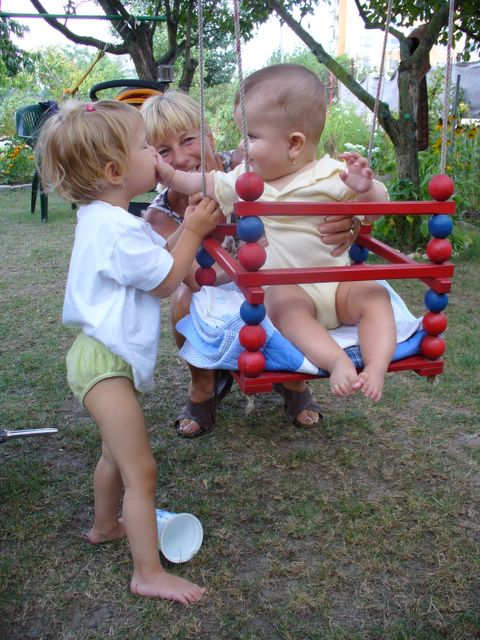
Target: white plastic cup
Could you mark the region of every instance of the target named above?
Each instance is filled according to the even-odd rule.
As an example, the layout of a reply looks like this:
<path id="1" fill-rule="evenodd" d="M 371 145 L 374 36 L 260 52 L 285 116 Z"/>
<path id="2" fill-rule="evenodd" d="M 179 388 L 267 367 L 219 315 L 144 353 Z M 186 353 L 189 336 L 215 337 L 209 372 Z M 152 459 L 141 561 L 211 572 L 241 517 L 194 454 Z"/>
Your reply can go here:
<path id="1" fill-rule="evenodd" d="M 196 516 L 188 513 L 175 513 L 159 509 L 156 509 L 156 513 L 159 549 L 168 561 L 175 563 L 181 563 L 189 561 L 198 551 L 202 545 L 203 537 L 203 528 L 201 523 Z"/>

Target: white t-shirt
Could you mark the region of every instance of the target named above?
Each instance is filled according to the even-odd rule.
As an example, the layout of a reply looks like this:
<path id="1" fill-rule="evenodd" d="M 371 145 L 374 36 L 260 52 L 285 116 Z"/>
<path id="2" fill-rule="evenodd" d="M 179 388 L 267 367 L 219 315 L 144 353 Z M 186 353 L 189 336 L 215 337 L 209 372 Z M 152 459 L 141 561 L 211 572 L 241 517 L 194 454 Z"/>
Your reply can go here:
<path id="1" fill-rule="evenodd" d="M 154 231 L 149 223 L 132 215 L 123 209 L 101 201 L 95 201 L 78 209 L 74 244 L 71 257 L 63 309 L 63 324 L 80 327 L 84 333 L 96 339 L 131 365 L 136 389 L 143 391 L 153 389 L 153 374 L 156 361 L 160 328 L 160 298 L 147 293 L 155 288 L 166 278 L 173 264 L 173 258 L 165 248 L 166 240 Z"/>

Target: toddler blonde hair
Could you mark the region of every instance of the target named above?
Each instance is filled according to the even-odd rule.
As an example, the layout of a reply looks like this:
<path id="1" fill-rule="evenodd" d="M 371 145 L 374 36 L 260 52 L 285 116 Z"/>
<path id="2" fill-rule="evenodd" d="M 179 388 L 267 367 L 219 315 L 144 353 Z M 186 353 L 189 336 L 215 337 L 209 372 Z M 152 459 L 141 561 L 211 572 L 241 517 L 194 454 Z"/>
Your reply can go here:
<path id="1" fill-rule="evenodd" d="M 107 185 L 105 174 L 105 168 L 109 162 L 115 162 L 120 175 L 126 173 L 129 168 L 129 156 L 132 136 L 136 126 L 143 121 L 137 109 L 125 103 L 112 100 L 105 100 L 90 104 L 85 104 L 71 99 L 63 105 L 58 112 L 49 118 L 41 128 L 39 138 L 35 147 L 35 157 L 44 191 L 56 191 L 65 200 L 81 204 L 85 204 L 97 199 Z"/>
<path id="2" fill-rule="evenodd" d="M 201 122 L 200 106 L 194 99 L 187 94 L 177 90 L 168 90 L 165 94 L 152 96 L 143 103 L 140 109 L 145 122 L 147 141 L 155 146 L 172 136 L 178 136 L 188 131 L 195 130 L 200 130 Z M 207 131 L 210 131 L 207 125 Z"/>
<path id="3" fill-rule="evenodd" d="M 244 82 L 245 99 L 254 94 L 261 98 L 265 109 L 271 109 L 273 119 L 276 110 L 287 132 L 300 131 L 311 141 L 316 145 L 319 141 L 325 124 L 326 108 L 326 95 L 324 86 L 316 74 L 299 64 L 277 64 L 268 66 L 249 75 Z M 238 91 L 235 97 L 235 109 L 239 104 L 240 98 Z"/>

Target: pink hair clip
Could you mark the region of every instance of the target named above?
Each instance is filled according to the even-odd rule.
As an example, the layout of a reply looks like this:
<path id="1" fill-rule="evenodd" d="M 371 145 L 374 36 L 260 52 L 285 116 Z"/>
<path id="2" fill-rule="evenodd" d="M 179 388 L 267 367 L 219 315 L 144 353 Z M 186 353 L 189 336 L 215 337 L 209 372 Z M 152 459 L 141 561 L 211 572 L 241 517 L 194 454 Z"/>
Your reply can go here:
<path id="1" fill-rule="evenodd" d="M 96 110 L 94 105 L 91 103 L 89 103 L 85 105 L 85 111 L 88 112 L 94 112 Z"/>

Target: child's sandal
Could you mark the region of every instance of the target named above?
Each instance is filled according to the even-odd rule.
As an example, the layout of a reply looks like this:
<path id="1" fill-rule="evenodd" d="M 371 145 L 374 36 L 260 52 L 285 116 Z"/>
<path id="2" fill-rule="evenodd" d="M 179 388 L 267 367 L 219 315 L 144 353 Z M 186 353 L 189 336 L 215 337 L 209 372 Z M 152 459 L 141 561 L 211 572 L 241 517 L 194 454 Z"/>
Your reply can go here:
<path id="1" fill-rule="evenodd" d="M 321 412 L 321 408 L 314 399 L 308 386 L 303 392 L 287 389 L 281 382 L 274 385 L 274 390 L 282 396 L 284 400 L 284 409 L 287 416 L 291 421 L 294 426 L 301 428 L 310 428 L 319 423 L 305 424 L 298 421 L 297 417 L 303 410 L 310 410 L 319 414 L 319 422 L 323 419 Z"/>

